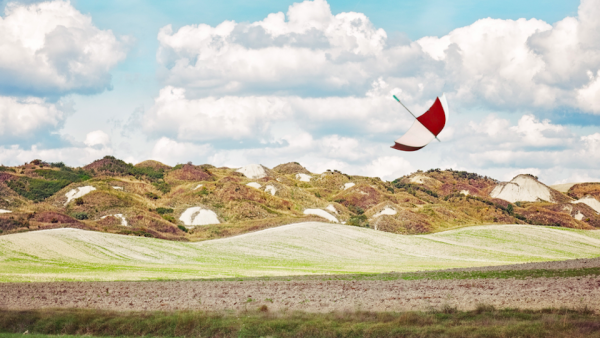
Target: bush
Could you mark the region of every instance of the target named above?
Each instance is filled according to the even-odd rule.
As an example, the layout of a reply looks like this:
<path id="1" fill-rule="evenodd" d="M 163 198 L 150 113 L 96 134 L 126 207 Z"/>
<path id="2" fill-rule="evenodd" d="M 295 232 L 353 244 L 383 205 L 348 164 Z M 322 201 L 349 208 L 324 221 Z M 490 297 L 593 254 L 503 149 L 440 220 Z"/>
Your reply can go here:
<path id="1" fill-rule="evenodd" d="M 167 183 L 163 181 L 158 181 L 160 182 L 154 182 L 153 185 L 156 189 L 160 191 L 164 194 L 166 194 L 171 191 L 171 186 Z"/>
<path id="2" fill-rule="evenodd" d="M 77 198 L 75 200 L 75 204 L 79 206 L 84 204 L 84 201 L 82 197 Z"/>
<path id="3" fill-rule="evenodd" d="M 506 210 L 509 215 L 513 215 L 514 213 L 514 209 L 513 205 L 509 203 L 506 209 Z"/>
<path id="4" fill-rule="evenodd" d="M 26 198 L 37 202 L 42 201 L 51 196 L 71 183 L 70 181 L 62 180 L 51 180 L 51 181 L 40 179 L 35 179 L 27 177 L 21 177 L 15 180 L 8 181 L 7 184 L 13 191 Z"/>
<path id="5" fill-rule="evenodd" d="M 161 215 L 169 213 L 173 213 L 175 211 L 171 208 L 166 208 L 160 207 L 156 209 L 156 212 Z"/>
<path id="6" fill-rule="evenodd" d="M 151 199 L 154 199 L 155 200 L 160 198 L 161 197 L 151 192 L 147 192 L 146 194 L 145 192 L 145 196 Z"/>
<path id="7" fill-rule="evenodd" d="M 178 228 L 183 231 L 187 233 L 188 231 L 188 230 L 185 226 L 181 225 L 178 225 Z"/>
<path id="8" fill-rule="evenodd" d="M 176 223 L 176 221 L 174 217 L 170 215 L 163 215 L 162 218 L 172 223 Z"/>
<path id="9" fill-rule="evenodd" d="M 82 220 L 87 220 L 89 217 L 87 213 L 85 212 L 77 212 L 72 215 L 75 219 Z"/>

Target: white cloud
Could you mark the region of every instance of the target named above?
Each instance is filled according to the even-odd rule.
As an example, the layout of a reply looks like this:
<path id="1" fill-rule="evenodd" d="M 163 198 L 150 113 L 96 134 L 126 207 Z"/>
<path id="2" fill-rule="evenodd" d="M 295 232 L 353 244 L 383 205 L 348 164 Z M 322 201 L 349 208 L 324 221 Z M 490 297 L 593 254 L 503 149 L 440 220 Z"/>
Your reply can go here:
<path id="1" fill-rule="evenodd" d="M 552 25 L 537 19 L 504 20 L 487 18 L 457 29 L 442 37 L 426 37 L 407 45 L 390 45 L 385 31 L 375 28 L 364 14 L 351 12 L 333 15 L 325 0 L 316 0 L 293 4 L 286 13 L 272 13 L 263 20 L 250 23 L 224 22 L 214 27 L 203 24 L 186 26 L 174 32 L 171 26 L 163 26 L 158 35 L 159 44 L 158 60 L 164 67 L 164 79 L 167 84 L 187 89 L 192 95 L 279 93 L 307 96 L 363 96 L 375 80 L 382 79 L 400 92 L 408 103 L 422 105 L 445 90 L 457 106 L 485 106 L 505 109 L 548 108 L 568 106 L 594 113 L 600 113 L 600 106 L 596 99 L 599 88 L 600 54 L 600 16 L 590 15 L 598 12 L 600 0 L 583 0 L 577 18 L 568 17 Z"/>
<path id="2" fill-rule="evenodd" d="M 375 177 L 379 177 L 385 180 L 392 180 L 402 176 L 408 174 L 414 170 L 414 168 L 408 161 L 401 157 L 393 156 L 386 156 L 382 157 L 379 157 L 371 161 L 372 162 L 363 169 L 364 174 L 370 176 Z"/>
<path id="3" fill-rule="evenodd" d="M 0 146 L 0 163 L 7 165 L 18 165 L 29 162 L 33 159 L 41 159 L 50 162 L 63 162 L 72 166 L 82 166 L 90 163 L 93 161 L 113 153 L 113 149 L 106 147 L 77 147 L 73 146 L 69 147 L 50 149 L 42 149 L 35 145 L 26 150 L 17 145 L 12 146 Z"/>
<path id="4" fill-rule="evenodd" d="M 98 131 L 93 131 L 88 133 L 84 142 L 85 145 L 89 147 L 105 147 L 110 145 L 110 136 L 103 131 L 101 130 L 96 130 Z"/>
<path id="5" fill-rule="evenodd" d="M 101 30 L 93 25 L 91 17 L 80 13 L 67 1 L 58 0 L 31 4 L 9 3 L 5 9 L 5 16 L 0 18 L 0 92 L 10 95 L 31 95 L 35 96 L 60 95 L 71 92 L 90 93 L 102 91 L 110 85 L 110 78 L 109 70 L 125 57 L 126 38 L 119 39 L 109 30 Z"/>
<path id="6" fill-rule="evenodd" d="M 47 129 L 55 129 L 63 123 L 66 114 L 55 104 L 47 103 L 43 99 L 31 97 L 23 98 L 10 97 L 0 96 L 0 139 L 8 139 L 34 137 L 36 133 L 45 131 Z"/>
<path id="7" fill-rule="evenodd" d="M 209 145 L 198 145 L 190 143 L 180 142 L 175 141 L 166 137 L 161 137 L 155 144 L 152 150 L 151 159 L 159 161 L 167 164 L 174 165 L 180 163 L 186 163 L 195 159 L 200 158 L 205 156 L 211 148 Z"/>

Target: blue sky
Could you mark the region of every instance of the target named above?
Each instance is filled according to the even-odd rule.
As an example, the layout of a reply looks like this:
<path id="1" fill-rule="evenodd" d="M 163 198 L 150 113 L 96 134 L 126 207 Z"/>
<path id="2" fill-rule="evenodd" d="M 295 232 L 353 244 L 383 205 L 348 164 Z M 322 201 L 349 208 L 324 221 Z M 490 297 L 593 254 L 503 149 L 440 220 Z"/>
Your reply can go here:
<path id="1" fill-rule="evenodd" d="M 8 36 L 0 52 L 13 57 L 0 58 L 0 75 L 9 80 L 0 81 L 0 163 L 14 165 L 36 158 L 81 166 L 108 153 L 132 162 L 153 158 L 171 164 L 189 161 L 234 166 L 258 162 L 268 166 L 297 160 L 314 172 L 330 169 L 391 179 L 415 170 L 442 167 L 473 171 L 502 179 L 527 171 L 551 183 L 573 180 L 598 180 L 600 107 L 600 61 L 598 0 L 570 1 L 307 1 L 302 3 L 275 1 L 85 1 L 66 1 L 0 3 L 6 10 L 0 23 L 0 33 Z M 401 153 L 388 148 L 409 127 L 412 121 L 390 97 L 398 93 L 415 111 L 424 111 L 441 92 L 447 92 L 452 114 L 440 144 L 433 144 L 416 153 Z M 33 27 L 27 31 L 17 28 L 24 24 Z"/>

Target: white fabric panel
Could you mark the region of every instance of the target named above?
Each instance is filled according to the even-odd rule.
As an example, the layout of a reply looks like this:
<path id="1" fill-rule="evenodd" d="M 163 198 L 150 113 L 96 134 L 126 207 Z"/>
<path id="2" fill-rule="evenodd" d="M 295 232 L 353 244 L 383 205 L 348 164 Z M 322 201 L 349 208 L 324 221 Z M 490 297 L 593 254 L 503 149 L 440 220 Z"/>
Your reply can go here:
<path id="1" fill-rule="evenodd" d="M 444 93 L 441 97 L 439 97 L 441 103 L 444 110 L 444 112 L 446 119 L 446 124 L 448 123 L 449 111 L 449 110 L 448 106 L 447 101 Z"/>
<path id="2" fill-rule="evenodd" d="M 426 145 L 434 139 L 435 137 L 426 127 L 417 120 L 415 121 L 409 130 L 401 137 L 394 142 L 413 147 L 422 147 Z"/>

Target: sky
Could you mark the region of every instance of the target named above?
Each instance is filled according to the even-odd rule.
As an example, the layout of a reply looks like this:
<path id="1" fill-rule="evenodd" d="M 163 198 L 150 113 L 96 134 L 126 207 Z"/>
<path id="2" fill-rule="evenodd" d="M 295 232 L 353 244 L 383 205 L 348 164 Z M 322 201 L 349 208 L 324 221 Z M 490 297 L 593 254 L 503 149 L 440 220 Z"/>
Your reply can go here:
<path id="1" fill-rule="evenodd" d="M 270 1 L 155 1 L 143 0 L 0 1 L 0 130 L 0 164 L 19 165 L 37 158 L 78 167 L 110 154 L 133 164 L 150 158 L 171 165 L 189 162 L 234 167 L 257 163 L 270 167 L 295 160 L 316 174 L 332 168 L 349 174 L 375 176 L 388 180 L 419 170 L 435 168 L 465 170 L 507 181 L 519 173 L 531 173 L 547 184 L 600 180 L 600 0 L 502 1 L 412 1 Z M 423 113 L 444 92 L 451 110 L 447 125 L 437 141 L 412 154 L 389 148 L 411 125 L 414 119 L 391 97 L 397 94 L 414 112 Z"/>

